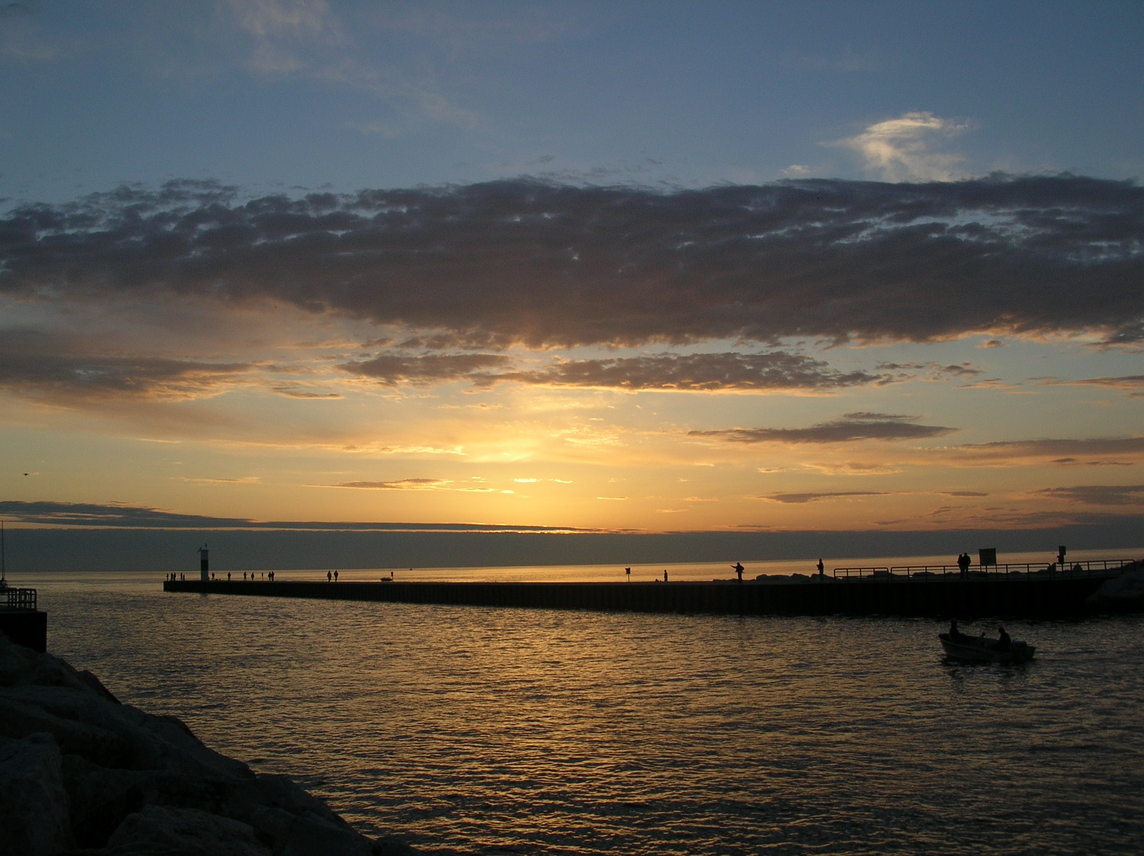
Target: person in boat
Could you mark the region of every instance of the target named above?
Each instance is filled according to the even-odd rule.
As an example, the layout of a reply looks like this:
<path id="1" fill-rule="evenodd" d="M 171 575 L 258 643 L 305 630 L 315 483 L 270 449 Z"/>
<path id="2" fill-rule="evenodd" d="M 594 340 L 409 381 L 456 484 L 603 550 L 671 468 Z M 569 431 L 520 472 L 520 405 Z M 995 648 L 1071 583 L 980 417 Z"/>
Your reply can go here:
<path id="1" fill-rule="evenodd" d="M 963 634 L 959 629 L 958 622 L 956 618 L 951 619 L 950 626 L 948 633 L 949 638 L 954 641 L 960 641 L 964 639 L 970 638 L 967 634 Z"/>
<path id="2" fill-rule="evenodd" d="M 1008 651 L 1011 647 L 1011 639 L 1009 635 L 1003 627 L 999 627 L 999 638 L 996 646 L 999 651 Z"/>

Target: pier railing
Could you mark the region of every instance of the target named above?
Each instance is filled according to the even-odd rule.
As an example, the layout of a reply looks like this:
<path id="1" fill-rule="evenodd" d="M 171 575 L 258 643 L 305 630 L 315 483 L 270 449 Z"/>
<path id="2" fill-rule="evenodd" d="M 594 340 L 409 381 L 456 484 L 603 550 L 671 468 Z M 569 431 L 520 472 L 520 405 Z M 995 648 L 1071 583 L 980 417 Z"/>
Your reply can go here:
<path id="1" fill-rule="evenodd" d="M 849 579 L 856 578 L 880 578 L 889 575 L 891 569 L 888 566 L 884 567 L 846 567 L 834 568 L 832 573 L 835 578 Z"/>
<path id="2" fill-rule="evenodd" d="M 9 609 L 32 610 L 37 610 L 37 590 L 29 588 L 14 588 L 6 586 L 0 587 L 0 604 Z"/>
<path id="3" fill-rule="evenodd" d="M 870 581 L 889 580 L 931 579 L 935 578 L 954 579 L 1024 578 L 1041 579 L 1048 577 L 1106 577 L 1115 575 L 1136 561 L 1129 559 L 1111 559 L 1056 563 L 1013 563 L 971 566 L 964 572 L 956 565 L 921 565 L 878 567 L 841 567 L 832 569 L 833 578 L 845 581 L 860 580 Z"/>

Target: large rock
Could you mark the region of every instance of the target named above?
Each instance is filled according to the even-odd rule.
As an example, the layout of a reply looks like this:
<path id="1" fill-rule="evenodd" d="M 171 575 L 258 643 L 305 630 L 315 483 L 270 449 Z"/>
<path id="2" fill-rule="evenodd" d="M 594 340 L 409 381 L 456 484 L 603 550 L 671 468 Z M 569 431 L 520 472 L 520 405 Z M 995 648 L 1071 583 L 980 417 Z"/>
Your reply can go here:
<path id="1" fill-rule="evenodd" d="M 2 810 L 0 821 L 0 854 L 45 854 L 63 852 L 74 844 L 71 829 L 68 795 L 64 786 L 60 752 L 53 738 L 48 734 L 34 733 L 22 739 L 0 741 L 0 806 Z"/>
<path id="2" fill-rule="evenodd" d="M 124 819 L 109 839 L 110 851 L 119 854 L 133 853 L 144 854 L 178 854 L 182 856 L 264 856 L 270 851 L 257 837 L 252 827 L 239 821 L 193 809 L 150 805 Z M 325 852 L 337 853 L 337 849 L 328 847 Z"/>
<path id="3" fill-rule="evenodd" d="M 369 840 L 359 834 L 322 802 L 284 777 L 257 775 L 246 765 L 209 749 L 177 718 L 150 715 L 120 702 L 90 673 L 79 672 L 60 659 L 16 645 L 0 634 L 0 856 L 54 856 L 71 853 L 86 856 L 124 856 L 161 853 L 167 856 L 397 856 L 414 852 L 396 839 Z"/>
<path id="4" fill-rule="evenodd" d="M 1144 564 L 1136 562 L 1126 567 L 1118 576 L 1106 580 L 1088 599 L 1089 605 L 1095 608 L 1113 611 L 1138 611 L 1144 604 Z"/>

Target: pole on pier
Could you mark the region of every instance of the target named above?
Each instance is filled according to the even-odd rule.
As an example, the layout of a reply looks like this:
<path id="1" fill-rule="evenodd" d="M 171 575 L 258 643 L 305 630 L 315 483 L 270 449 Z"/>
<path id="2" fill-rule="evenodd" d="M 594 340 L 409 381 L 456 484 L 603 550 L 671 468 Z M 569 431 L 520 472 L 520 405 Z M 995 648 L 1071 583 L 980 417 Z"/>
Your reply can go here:
<path id="1" fill-rule="evenodd" d="M 203 583 L 209 582 L 209 553 L 206 543 L 198 549 L 200 557 L 200 576 Z"/>

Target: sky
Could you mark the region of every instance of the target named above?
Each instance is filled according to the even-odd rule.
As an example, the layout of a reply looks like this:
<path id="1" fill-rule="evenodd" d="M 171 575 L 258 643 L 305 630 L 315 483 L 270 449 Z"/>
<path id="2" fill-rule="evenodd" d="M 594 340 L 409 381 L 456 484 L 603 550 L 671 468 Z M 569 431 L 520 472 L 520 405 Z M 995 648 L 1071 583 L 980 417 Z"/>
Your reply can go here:
<path id="1" fill-rule="evenodd" d="M 821 532 L 862 534 L 1043 532 L 1048 545 L 1063 531 L 1091 547 L 1144 545 L 1144 88 L 1144 7 L 1138 2 L 387 2 L 275 0 L 125 0 L 112 4 L 43 0 L 0 4 L 0 514 L 9 530 L 334 532 L 743 533 Z"/>

